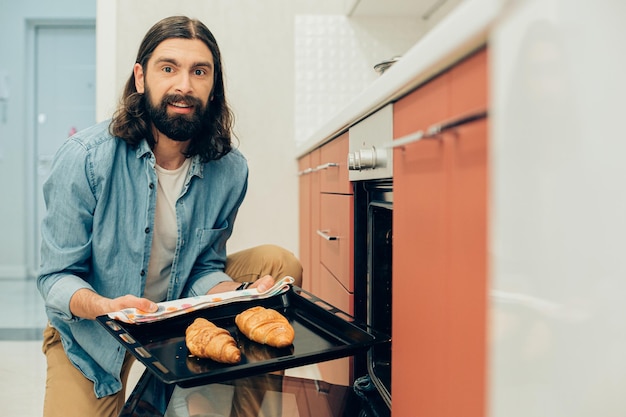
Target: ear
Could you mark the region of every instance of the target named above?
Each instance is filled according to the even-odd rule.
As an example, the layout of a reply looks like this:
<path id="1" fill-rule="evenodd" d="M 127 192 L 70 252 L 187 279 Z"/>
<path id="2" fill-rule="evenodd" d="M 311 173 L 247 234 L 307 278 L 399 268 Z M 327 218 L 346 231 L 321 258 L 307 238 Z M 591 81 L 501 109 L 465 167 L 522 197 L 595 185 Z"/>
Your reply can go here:
<path id="1" fill-rule="evenodd" d="M 135 86 L 138 93 L 143 94 L 145 91 L 144 81 L 145 81 L 143 68 L 142 67 L 139 63 L 136 63 L 133 68 L 134 77 L 135 81 Z"/>

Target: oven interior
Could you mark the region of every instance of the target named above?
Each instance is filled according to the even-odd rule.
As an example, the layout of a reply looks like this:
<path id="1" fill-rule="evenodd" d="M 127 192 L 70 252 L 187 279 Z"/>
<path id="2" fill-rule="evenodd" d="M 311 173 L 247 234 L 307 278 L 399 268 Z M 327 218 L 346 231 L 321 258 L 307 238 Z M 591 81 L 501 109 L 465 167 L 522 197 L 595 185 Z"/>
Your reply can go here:
<path id="1" fill-rule="evenodd" d="M 355 315 L 369 326 L 387 335 L 391 335 L 392 311 L 391 307 L 392 293 L 392 248 L 393 192 L 392 179 L 354 182 L 355 195 Z M 355 377 L 367 374 L 387 407 L 391 408 L 391 342 L 372 347 L 364 357 L 355 359 Z"/>

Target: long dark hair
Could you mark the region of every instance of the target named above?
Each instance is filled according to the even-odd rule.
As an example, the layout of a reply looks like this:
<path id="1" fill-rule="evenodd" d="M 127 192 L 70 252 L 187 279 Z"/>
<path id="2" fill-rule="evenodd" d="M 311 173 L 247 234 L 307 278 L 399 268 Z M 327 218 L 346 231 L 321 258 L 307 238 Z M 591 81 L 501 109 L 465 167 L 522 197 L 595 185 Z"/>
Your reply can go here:
<path id="1" fill-rule="evenodd" d="M 205 43 L 213 55 L 214 65 L 214 84 L 212 94 L 212 100 L 207 101 L 207 106 L 210 110 L 211 117 L 203 122 L 203 131 L 191 139 L 185 153 L 187 157 L 199 155 L 203 162 L 219 159 L 232 150 L 231 137 L 233 122 L 233 115 L 225 97 L 221 58 L 220 52 L 216 40 L 208 28 L 201 21 L 183 16 L 172 16 L 157 22 L 146 34 L 140 46 L 136 60 L 144 69 L 154 50 L 163 41 L 171 38 L 198 39 Z M 120 138 L 132 145 L 137 145 L 144 137 L 151 147 L 155 145 L 151 129 L 151 123 L 146 111 L 145 102 L 148 98 L 143 94 L 138 93 L 135 86 L 135 76 L 132 72 L 130 77 L 126 83 L 120 103 L 110 123 L 109 130 L 112 135 Z"/>

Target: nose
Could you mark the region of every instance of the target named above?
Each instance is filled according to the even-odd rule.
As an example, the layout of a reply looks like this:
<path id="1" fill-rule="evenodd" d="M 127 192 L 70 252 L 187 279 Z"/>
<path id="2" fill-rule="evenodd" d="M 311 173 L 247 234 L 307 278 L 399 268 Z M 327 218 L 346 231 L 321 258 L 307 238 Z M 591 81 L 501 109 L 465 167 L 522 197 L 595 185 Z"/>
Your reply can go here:
<path id="1" fill-rule="evenodd" d="M 190 94 L 193 90 L 190 74 L 185 71 L 181 71 L 178 75 L 176 82 L 175 88 L 176 92 L 185 95 Z"/>

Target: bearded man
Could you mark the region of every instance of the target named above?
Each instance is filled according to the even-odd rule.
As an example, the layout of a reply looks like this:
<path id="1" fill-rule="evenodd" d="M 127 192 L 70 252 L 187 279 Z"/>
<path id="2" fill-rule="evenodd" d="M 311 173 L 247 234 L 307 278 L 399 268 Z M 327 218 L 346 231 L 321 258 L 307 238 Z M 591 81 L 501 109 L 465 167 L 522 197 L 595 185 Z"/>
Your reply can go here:
<path id="1" fill-rule="evenodd" d="M 83 417 L 117 416 L 124 404 L 126 382 L 133 358 L 93 319 L 106 313 L 132 307 L 150 312 L 155 311 L 157 302 L 212 293 L 235 290 L 244 283 L 262 291 L 273 285 L 274 280 L 290 274 L 300 286 L 302 267 L 292 253 L 273 245 L 264 245 L 227 256 L 226 245 L 247 189 L 248 170 L 245 158 L 232 144 L 232 114 L 225 97 L 221 57 L 216 39 L 201 21 L 175 15 L 157 23 L 145 34 L 119 106 L 112 119 L 75 134 L 57 152 L 50 175 L 44 186 L 46 214 L 42 227 L 42 262 L 37 284 L 45 303 L 49 324 L 44 332 L 43 350 L 48 360 L 44 416 Z"/>

